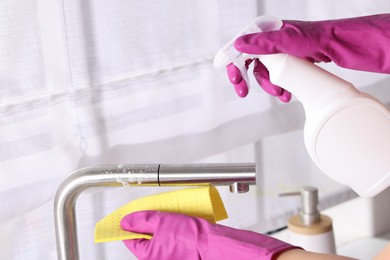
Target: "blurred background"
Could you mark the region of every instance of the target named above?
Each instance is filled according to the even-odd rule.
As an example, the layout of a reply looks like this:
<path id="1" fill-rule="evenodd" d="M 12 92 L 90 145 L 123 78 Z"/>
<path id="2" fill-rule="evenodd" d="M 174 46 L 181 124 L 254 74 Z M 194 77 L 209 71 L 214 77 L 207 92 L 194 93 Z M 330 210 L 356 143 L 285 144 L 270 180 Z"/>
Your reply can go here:
<path id="1" fill-rule="evenodd" d="M 228 80 L 224 69 L 212 68 L 213 57 L 220 48 L 258 15 L 272 15 L 282 19 L 317 20 L 342 18 L 390 12 L 390 2 L 386 0 L 374 1 L 355 0 L 343 1 L 328 0 L 314 1 L 270 1 L 204 0 L 192 1 L 170 0 L 163 1 L 43 0 L 18 1 L 2 0 L 0 4 L 0 253 L 0 259 L 56 259 L 54 226 L 53 199 L 60 182 L 73 172 L 84 167 L 104 164 L 171 163 L 254 162 L 258 164 L 257 187 L 244 194 L 230 194 L 227 188 L 219 188 L 230 218 L 221 223 L 264 233 L 286 226 L 288 217 L 296 212 L 300 203 L 299 198 L 278 198 L 279 193 L 296 190 L 305 185 L 313 185 L 319 189 L 321 210 L 357 197 L 352 190 L 329 179 L 313 165 L 306 152 L 303 142 L 304 113 L 301 104 L 295 101 L 285 104 L 269 96 L 254 83 L 247 98 L 238 98 Z M 173 189 L 172 188 L 128 188 L 94 189 L 80 196 L 77 203 L 77 216 L 81 259 L 133 259 L 132 255 L 121 242 L 94 244 L 93 233 L 96 222 L 120 206 L 136 198 Z M 388 106 L 390 103 L 390 76 L 342 69 L 330 64 L 320 65 L 351 82 L 358 88 L 374 95 Z"/>

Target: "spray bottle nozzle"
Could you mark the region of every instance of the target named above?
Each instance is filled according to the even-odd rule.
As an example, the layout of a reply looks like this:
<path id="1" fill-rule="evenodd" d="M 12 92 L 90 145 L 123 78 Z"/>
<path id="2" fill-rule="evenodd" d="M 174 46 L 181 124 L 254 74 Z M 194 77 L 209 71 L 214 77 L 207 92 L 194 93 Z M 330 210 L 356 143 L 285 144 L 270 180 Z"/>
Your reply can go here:
<path id="1" fill-rule="evenodd" d="M 246 82 L 248 86 L 250 85 L 246 68 L 246 60 L 252 58 L 258 58 L 260 55 L 253 55 L 242 53 L 238 51 L 234 48 L 234 41 L 239 37 L 246 34 L 260 32 L 265 32 L 280 29 L 282 25 L 282 21 L 278 18 L 270 16 L 260 16 L 255 19 L 246 27 L 242 31 L 236 35 L 224 46 L 219 50 L 215 57 L 213 62 L 213 66 L 217 68 L 220 67 L 224 67 L 232 63 L 239 69 L 243 78 Z"/>

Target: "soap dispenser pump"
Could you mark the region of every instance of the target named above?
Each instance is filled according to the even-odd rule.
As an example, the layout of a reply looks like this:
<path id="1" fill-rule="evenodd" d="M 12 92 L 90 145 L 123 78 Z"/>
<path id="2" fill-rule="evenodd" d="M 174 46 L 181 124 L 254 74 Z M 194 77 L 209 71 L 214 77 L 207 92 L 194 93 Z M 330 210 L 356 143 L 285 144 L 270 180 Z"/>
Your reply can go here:
<path id="1" fill-rule="evenodd" d="M 330 217 L 320 214 L 318 207 L 318 192 L 317 188 L 310 186 L 305 186 L 300 189 L 300 191 L 280 194 L 280 196 L 285 196 L 300 195 L 302 205 L 299 213 L 291 217 L 288 221 L 288 242 L 294 245 L 304 248 L 305 250 L 320 253 L 336 254 L 335 242 L 332 223 L 332 219 Z"/>

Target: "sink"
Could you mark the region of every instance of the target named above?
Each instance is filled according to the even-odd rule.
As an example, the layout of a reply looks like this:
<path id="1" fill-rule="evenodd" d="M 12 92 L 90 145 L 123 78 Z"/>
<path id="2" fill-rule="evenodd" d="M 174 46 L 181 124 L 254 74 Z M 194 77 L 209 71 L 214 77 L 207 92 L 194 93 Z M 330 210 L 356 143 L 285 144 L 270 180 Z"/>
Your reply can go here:
<path id="1" fill-rule="evenodd" d="M 382 238 L 372 237 L 357 239 L 339 247 L 337 250 L 338 254 L 355 258 L 363 260 L 370 260 L 378 254 L 390 241 L 386 239 Z M 388 235 L 390 236 L 390 232 Z"/>

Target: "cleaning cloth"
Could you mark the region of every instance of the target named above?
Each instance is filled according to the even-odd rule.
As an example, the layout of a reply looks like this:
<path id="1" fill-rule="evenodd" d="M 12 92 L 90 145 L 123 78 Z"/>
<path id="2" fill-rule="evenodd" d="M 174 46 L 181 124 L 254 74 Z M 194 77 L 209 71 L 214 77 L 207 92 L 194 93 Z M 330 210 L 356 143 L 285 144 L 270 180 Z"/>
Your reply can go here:
<path id="1" fill-rule="evenodd" d="M 96 223 L 94 239 L 95 243 L 114 241 L 118 240 L 137 239 L 144 238 L 149 239 L 153 236 L 146 234 L 142 234 L 126 231 L 121 229 L 120 224 L 121 219 L 127 215 L 136 211 L 151 210 L 157 210 L 167 212 L 178 213 L 203 218 L 212 223 L 227 218 L 227 213 L 219 193 L 215 187 L 211 186 L 196 188 L 172 191 L 149 196 L 134 200 L 116 210 Z"/>

